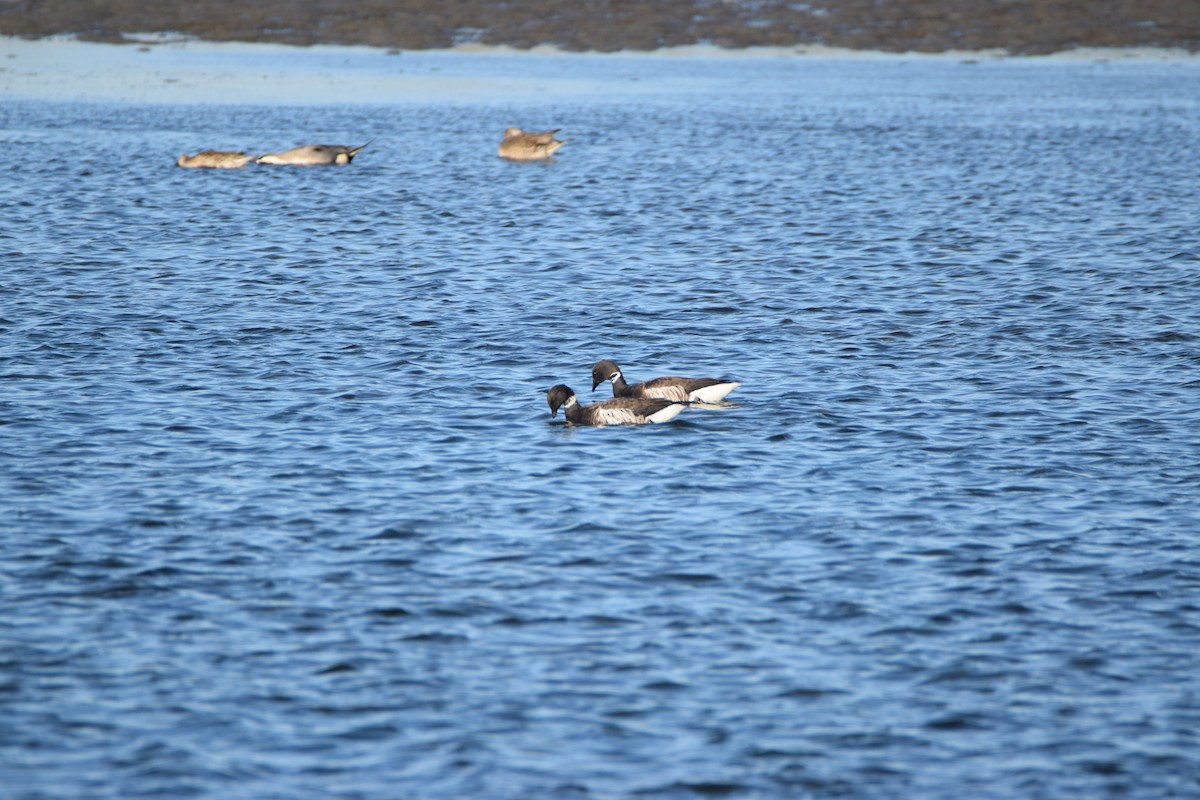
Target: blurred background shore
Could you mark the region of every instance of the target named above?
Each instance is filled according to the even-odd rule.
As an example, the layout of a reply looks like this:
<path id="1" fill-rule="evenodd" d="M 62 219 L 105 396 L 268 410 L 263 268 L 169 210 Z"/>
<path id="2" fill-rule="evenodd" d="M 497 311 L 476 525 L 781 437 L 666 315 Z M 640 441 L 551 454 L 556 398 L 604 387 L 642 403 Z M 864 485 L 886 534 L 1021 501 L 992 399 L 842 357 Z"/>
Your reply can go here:
<path id="1" fill-rule="evenodd" d="M 404 49 L 437 49 L 471 43 L 528 48 L 545 44 L 571 51 L 651 50 L 697 44 L 731 48 L 821 45 L 859 50 L 932 52 L 1000 49 L 1015 54 L 1045 54 L 1085 47 L 1158 47 L 1200 51 L 1200 3 L 1171 0 L 1019 0 L 815 0 L 806 3 L 777 0 L 606 0 L 584 3 L 561 0 L 355 0 L 269 0 L 253 3 L 205 0 L 0 0 L 0 35 L 38 38 L 69 34 L 86 41 L 119 42 L 138 32 L 169 32 L 210 41 L 359 45 Z"/>

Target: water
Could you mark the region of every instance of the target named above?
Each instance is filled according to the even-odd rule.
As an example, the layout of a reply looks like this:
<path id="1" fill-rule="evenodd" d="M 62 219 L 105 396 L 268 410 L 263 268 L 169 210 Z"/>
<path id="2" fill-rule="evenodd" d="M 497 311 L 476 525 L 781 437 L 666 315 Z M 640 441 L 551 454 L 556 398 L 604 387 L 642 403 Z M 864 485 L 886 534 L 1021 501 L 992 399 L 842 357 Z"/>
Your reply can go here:
<path id="1" fill-rule="evenodd" d="M 1200 789 L 1200 86 L 1193 63 L 572 59 L 535 64 L 612 87 L 608 92 L 293 106 L 9 102 L 0 107 L 8 155 L 3 187 L 0 556 L 0 779 L 8 798 L 904 798 L 1196 797 Z M 743 382 L 726 410 L 689 410 L 671 425 L 578 430 L 549 419 L 545 389 L 564 381 L 590 401 L 589 367 L 612 357 L 633 380 L 668 374 L 733 376 Z M 227 146 L 279 149 L 312 140 L 354 144 L 378 137 L 348 169 L 176 170 L 178 153 Z M 512 165 L 493 157 L 501 129 L 561 127 L 571 141 L 551 165 Z M 530 70 L 529 61 L 497 59 L 487 70 Z"/>

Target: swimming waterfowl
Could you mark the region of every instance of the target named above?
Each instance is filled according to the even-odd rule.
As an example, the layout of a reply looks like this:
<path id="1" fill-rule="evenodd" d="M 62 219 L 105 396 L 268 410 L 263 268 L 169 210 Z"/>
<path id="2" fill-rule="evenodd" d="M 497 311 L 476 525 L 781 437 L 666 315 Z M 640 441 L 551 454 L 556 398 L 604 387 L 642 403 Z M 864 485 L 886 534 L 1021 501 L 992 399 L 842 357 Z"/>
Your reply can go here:
<path id="1" fill-rule="evenodd" d="M 516 161 L 525 161 L 548 160 L 567 140 L 557 140 L 553 137 L 560 129 L 539 133 L 526 132 L 514 127 L 510 127 L 505 130 L 503 139 L 499 146 L 498 153 L 500 157 Z"/>
<path id="2" fill-rule="evenodd" d="M 552 413 L 552 417 L 556 417 L 559 408 L 563 406 L 566 419 L 571 423 L 594 426 L 659 423 L 671 420 L 685 408 L 684 404 L 656 398 L 616 398 L 585 406 L 579 403 L 573 390 L 561 384 L 551 388 L 547 394 L 547 401 Z"/>
<path id="3" fill-rule="evenodd" d="M 350 164 L 354 157 L 371 142 L 355 147 L 322 144 L 301 146 L 283 152 L 263 155 L 256 160 L 257 164 L 306 166 L 343 165 Z"/>
<path id="4" fill-rule="evenodd" d="M 662 377 L 631 385 L 627 384 L 619 367 L 613 361 L 601 360 L 592 367 L 593 391 L 606 380 L 611 382 L 614 398 L 660 398 L 676 402 L 718 403 L 742 383 L 710 378 Z"/>
<path id="5" fill-rule="evenodd" d="M 206 150 L 191 156 L 185 154 L 181 155 L 177 161 L 177 166 L 185 168 L 239 169 L 256 158 L 252 155 L 248 155 L 244 152 Z"/>

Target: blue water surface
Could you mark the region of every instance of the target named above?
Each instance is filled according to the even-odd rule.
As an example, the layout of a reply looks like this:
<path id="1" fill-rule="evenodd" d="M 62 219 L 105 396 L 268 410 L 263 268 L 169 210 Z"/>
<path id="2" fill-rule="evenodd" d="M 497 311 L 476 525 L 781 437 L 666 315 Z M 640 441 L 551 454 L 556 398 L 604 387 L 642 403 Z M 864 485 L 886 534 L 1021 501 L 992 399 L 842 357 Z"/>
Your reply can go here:
<path id="1" fill-rule="evenodd" d="M 1200 796 L 1200 71 L 1196 62 L 802 58 L 686 59 L 492 56 L 485 69 L 513 75 L 548 68 L 609 84 L 607 93 L 284 106 L 4 102 L 0 112 L 7 163 L 0 181 L 0 783 L 17 800 L 461 798 L 1183 798 Z M 585 429 L 550 419 L 544 392 L 561 381 L 591 402 L 590 364 L 614 358 L 633 381 L 671 373 L 741 380 L 725 409 L 690 409 L 669 425 Z M 175 157 L 211 147 L 271 151 L 317 141 L 356 145 L 375 139 L 346 169 L 177 170 Z M 509 164 L 494 154 L 506 126 L 559 129 L 570 141 L 550 164 Z M 462 64 L 405 56 L 408 70 Z"/>

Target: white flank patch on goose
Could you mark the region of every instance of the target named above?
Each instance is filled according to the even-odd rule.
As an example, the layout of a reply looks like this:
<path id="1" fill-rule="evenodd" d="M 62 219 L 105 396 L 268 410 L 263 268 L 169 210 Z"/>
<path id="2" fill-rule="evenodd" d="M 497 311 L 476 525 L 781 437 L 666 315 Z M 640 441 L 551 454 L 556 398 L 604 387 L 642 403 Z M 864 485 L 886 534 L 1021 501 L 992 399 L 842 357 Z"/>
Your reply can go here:
<path id="1" fill-rule="evenodd" d="M 677 416 L 687 406 L 680 404 L 673 404 L 652 414 L 647 417 L 650 422 L 657 423 L 667 422 Z"/>
<path id="2" fill-rule="evenodd" d="M 728 394 L 741 385 L 740 382 L 726 382 L 700 388 L 692 392 L 688 399 L 699 402 L 708 403 L 717 403 L 723 400 Z"/>

